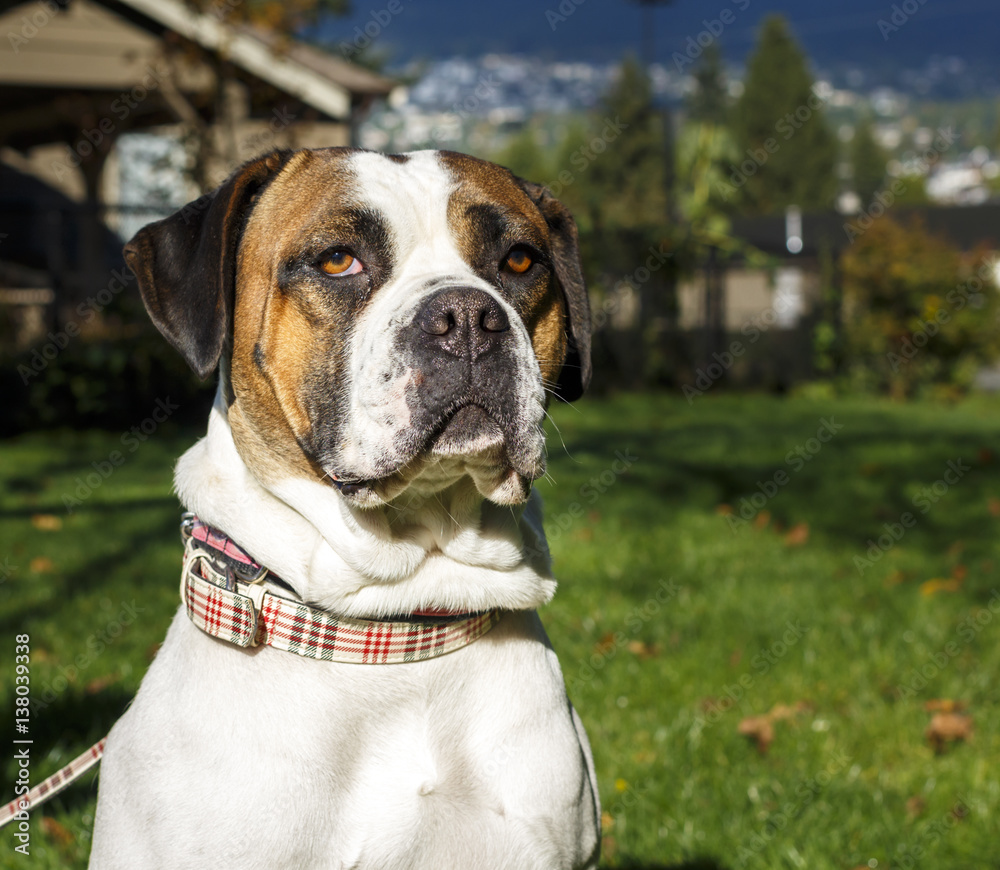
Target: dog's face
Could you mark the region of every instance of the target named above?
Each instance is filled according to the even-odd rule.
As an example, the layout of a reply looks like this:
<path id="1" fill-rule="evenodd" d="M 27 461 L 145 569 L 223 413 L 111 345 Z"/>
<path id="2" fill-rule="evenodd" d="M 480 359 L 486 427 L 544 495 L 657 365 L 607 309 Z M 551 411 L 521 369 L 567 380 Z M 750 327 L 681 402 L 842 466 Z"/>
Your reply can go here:
<path id="1" fill-rule="evenodd" d="M 502 505 L 526 500 L 532 481 L 544 472 L 543 418 L 549 394 L 576 399 L 589 379 L 589 311 L 580 269 L 575 227 L 565 208 L 541 188 L 518 179 L 498 166 L 450 152 L 423 152 L 392 157 L 348 148 L 275 153 L 242 167 L 213 194 L 137 234 L 125 249 L 154 322 L 203 377 L 221 363 L 233 436 L 245 464 L 263 481 L 297 473 L 321 481 L 362 507 L 390 500 L 415 482 L 434 490 L 469 474 L 482 495 Z"/>

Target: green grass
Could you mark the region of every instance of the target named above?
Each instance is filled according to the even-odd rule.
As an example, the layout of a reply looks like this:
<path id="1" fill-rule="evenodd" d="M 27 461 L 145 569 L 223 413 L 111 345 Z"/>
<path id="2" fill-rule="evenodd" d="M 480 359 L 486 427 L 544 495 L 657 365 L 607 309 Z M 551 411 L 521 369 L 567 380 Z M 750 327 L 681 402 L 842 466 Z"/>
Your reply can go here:
<path id="1" fill-rule="evenodd" d="M 683 399 L 634 395 L 555 408 L 550 480 L 541 482 L 560 589 L 543 616 L 594 748 L 605 818 L 606 867 L 837 868 L 983 868 L 1000 866 L 1000 687 L 1000 569 L 996 544 L 1000 520 L 1000 404 L 983 398 L 954 406 L 725 396 Z M 178 507 L 169 490 L 171 464 L 195 435 L 163 430 L 143 445 L 69 515 L 61 497 L 120 445 L 120 433 L 43 433 L 7 441 L 0 452 L 0 559 L 13 569 L 0 587 L 0 632 L 12 661 L 15 633 L 31 633 L 33 695 L 55 686 L 80 655 L 77 672 L 32 723 L 34 778 L 44 777 L 105 733 L 133 695 L 176 606 Z M 93 776 L 58 798 L 32 821 L 32 860 L 14 855 L 8 830 L 0 866 L 84 867 L 95 792 Z M 936 753 L 925 737 L 931 699 L 961 700 L 974 723 L 971 737 Z M 797 712 L 773 723 L 774 735 L 766 753 L 737 730 L 740 722 L 782 704 Z M 784 481 L 755 518 L 734 529 L 720 506 L 736 508 L 772 481 Z M 857 562 L 888 525 L 900 524 L 902 537 L 868 566 Z M 933 503 L 920 493 L 944 477 L 949 461 L 966 470 L 952 485 L 938 484 Z M 809 442 L 826 419 L 842 427 L 812 455 Z M 124 604 L 143 608 L 99 651 L 101 632 L 117 631 Z M 38 529 L 38 513 L 60 517 L 60 530 Z M 9 676 L 0 687 L 6 711 L 14 709 Z M 953 581 L 935 593 L 922 584 L 934 579 Z M 16 769 L 7 761 L 5 782 L 11 783 Z M 810 460 L 787 456 L 799 446 Z"/>

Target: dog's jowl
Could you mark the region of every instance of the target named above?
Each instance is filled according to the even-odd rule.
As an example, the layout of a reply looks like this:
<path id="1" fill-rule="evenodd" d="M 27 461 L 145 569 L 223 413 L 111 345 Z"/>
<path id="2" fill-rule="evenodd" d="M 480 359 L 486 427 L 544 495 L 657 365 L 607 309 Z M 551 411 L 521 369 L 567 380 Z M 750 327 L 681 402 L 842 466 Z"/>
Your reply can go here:
<path id="1" fill-rule="evenodd" d="M 92 868 L 372 868 L 509 868 L 513 870 L 597 867 L 600 814 L 590 749 L 536 610 L 555 592 L 534 483 L 545 471 L 542 419 L 551 398 L 577 399 L 590 378 L 589 311 L 572 217 L 547 191 L 489 163 L 445 151 L 386 156 L 347 148 L 273 153 L 241 167 L 215 192 L 139 232 L 125 249 L 152 320 L 201 377 L 217 373 L 219 385 L 207 433 L 176 465 L 176 489 L 186 509 L 180 610 L 133 703 L 108 738 L 101 772 Z"/>

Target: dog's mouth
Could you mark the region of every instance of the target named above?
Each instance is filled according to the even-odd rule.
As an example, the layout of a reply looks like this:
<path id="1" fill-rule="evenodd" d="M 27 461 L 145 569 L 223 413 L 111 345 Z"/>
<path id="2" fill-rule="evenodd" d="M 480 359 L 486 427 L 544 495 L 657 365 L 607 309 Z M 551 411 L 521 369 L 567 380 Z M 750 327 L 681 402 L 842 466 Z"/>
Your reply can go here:
<path id="1" fill-rule="evenodd" d="M 393 500 L 417 480 L 432 490 L 466 475 L 470 476 L 483 496 L 501 504 L 519 504 L 527 499 L 533 481 L 545 472 L 541 455 L 530 460 L 512 456 L 511 441 L 500 422 L 482 406 L 473 402 L 461 402 L 441 416 L 437 424 L 408 451 L 410 457 L 396 467 L 377 477 L 362 479 L 348 473 L 332 472 L 327 477 L 345 498 L 360 507 L 374 507 Z"/>

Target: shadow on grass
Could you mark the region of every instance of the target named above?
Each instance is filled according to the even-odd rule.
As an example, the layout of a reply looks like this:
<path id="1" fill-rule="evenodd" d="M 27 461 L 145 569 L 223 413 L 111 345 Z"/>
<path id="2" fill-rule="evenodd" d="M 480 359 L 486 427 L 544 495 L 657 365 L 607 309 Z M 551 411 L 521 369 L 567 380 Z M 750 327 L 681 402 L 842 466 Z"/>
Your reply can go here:
<path id="1" fill-rule="evenodd" d="M 729 870 L 728 866 L 721 863 L 713 858 L 698 858 L 678 864 L 664 864 L 660 863 L 654 864 L 636 861 L 627 861 L 613 865 L 615 870 Z M 611 866 L 602 864 L 600 870 L 612 870 Z"/>

